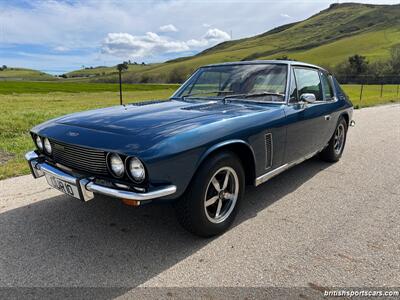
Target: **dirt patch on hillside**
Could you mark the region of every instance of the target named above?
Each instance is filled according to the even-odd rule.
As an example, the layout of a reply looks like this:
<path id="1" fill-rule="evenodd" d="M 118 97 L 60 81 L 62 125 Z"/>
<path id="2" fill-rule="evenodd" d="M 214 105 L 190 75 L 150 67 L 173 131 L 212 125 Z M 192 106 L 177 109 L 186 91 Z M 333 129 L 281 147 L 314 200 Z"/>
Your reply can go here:
<path id="1" fill-rule="evenodd" d="M 6 163 L 14 157 L 16 155 L 0 150 L 0 165 L 2 165 Z"/>

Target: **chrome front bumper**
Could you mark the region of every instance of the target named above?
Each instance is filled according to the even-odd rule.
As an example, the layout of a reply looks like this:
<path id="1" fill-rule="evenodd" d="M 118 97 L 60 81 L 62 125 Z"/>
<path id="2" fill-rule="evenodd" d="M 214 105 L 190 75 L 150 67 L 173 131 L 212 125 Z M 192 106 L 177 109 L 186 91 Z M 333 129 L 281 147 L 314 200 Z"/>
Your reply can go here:
<path id="1" fill-rule="evenodd" d="M 99 185 L 93 182 L 93 178 L 88 178 L 76 177 L 61 170 L 45 162 L 39 162 L 39 157 L 33 150 L 25 154 L 26 161 L 27 160 L 34 178 L 38 178 L 48 174 L 79 187 L 82 193 L 81 194 L 83 200 L 88 201 L 94 198 L 94 193 L 96 193 L 118 198 L 139 201 L 146 201 L 171 195 L 176 192 L 176 186 L 172 185 L 156 188 L 150 191 L 143 193 L 135 192 L 128 190 L 117 189 Z"/>

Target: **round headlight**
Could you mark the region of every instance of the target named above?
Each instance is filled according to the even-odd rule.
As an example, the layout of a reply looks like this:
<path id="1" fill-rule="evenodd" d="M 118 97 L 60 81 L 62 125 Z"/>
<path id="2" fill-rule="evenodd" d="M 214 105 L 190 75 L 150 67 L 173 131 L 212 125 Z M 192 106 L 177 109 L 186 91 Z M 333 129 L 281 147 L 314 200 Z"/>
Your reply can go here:
<path id="1" fill-rule="evenodd" d="M 49 140 L 47 139 L 49 138 L 45 138 L 44 141 L 44 147 L 47 153 L 50 154 L 52 153 L 52 147 Z"/>
<path id="2" fill-rule="evenodd" d="M 109 158 L 109 162 L 111 170 L 114 175 L 118 177 L 122 177 L 124 173 L 125 169 L 124 164 L 121 158 L 118 154 L 111 154 Z"/>
<path id="3" fill-rule="evenodd" d="M 138 158 L 134 157 L 129 160 L 128 168 L 130 176 L 136 181 L 138 182 L 142 182 L 145 178 L 145 169 L 142 163 Z"/>
<path id="4" fill-rule="evenodd" d="M 41 140 L 40 136 L 36 136 L 35 142 L 37 146 L 40 150 L 43 150 L 43 146 L 42 139 Z"/>

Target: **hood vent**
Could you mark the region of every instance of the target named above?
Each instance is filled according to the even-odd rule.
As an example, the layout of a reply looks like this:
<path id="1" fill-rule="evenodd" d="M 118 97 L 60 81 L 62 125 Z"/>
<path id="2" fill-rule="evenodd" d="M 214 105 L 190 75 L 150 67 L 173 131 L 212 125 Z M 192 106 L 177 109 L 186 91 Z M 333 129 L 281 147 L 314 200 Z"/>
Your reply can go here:
<path id="1" fill-rule="evenodd" d="M 209 103 L 205 104 L 201 104 L 199 105 L 187 106 L 180 109 L 187 110 L 206 111 L 224 111 L 228 110 L 237 109 L 237 107 L 234 107 L 234 106 L 221 103 Z"/>
<path id="2" fill-rule="evenodd" d="M 136 106 L 142 106 L 154 104 L 161 103 L 168 101 L 170 100 L 151 100 L 147 101 L 137 102 L 129 103 L 129 105 Z"/>

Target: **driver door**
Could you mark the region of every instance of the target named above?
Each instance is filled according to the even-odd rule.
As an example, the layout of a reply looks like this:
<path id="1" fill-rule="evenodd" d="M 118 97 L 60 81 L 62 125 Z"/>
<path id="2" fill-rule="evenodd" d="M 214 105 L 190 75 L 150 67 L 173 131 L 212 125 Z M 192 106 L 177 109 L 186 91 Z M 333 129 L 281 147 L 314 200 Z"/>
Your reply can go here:
<path id="1" fill-rule="evenodd" d="M 286 144 L 285 161 L 288 163 L 301 159 L 319 150 L 324 146 L 325 132 L 328 128 L 329 114 L 329 107 L 324 99 L 320 77 L 319 70 L 313 68 L 303 67 L 293 67 L 291 71 L 291 78 L 290 97 L 289 102 L 285 109 L 287 121 Z M 313 103 L 305 103 L 300 101 L 301 94 L 315 94 L 316 101 Z"/>

